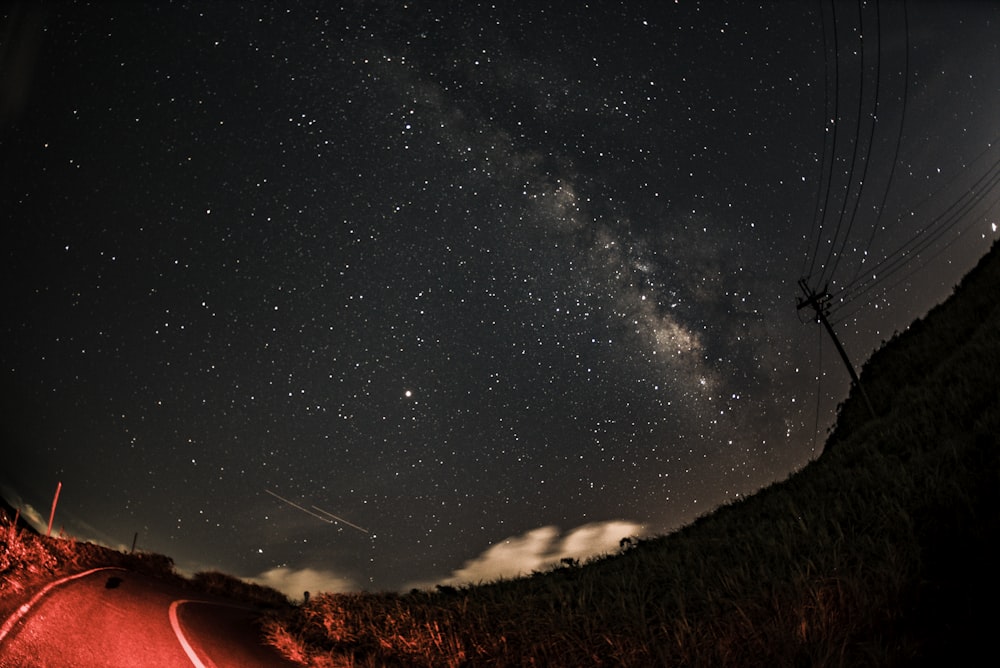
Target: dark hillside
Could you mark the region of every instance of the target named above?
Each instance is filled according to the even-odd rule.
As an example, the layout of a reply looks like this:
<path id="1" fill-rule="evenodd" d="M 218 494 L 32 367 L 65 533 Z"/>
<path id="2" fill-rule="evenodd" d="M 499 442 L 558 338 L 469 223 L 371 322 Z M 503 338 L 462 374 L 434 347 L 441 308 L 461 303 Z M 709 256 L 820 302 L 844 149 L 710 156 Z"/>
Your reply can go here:
<path id="1" fill-rule="evenodd" d="M 621 553 L 581 565 L 575 562 L 521 579 L 427 592 L 312 596 L 303 606 L 276 612 L 267 624 L 271 642 L 306 665 L 491 666 L 558 665 L 635 666 L 911 666 L 978 665 L 992 648 L 992 634 L 1000 625 L 994 547 L 1000 534 L 1000 309 L 993 301 L 1000 292 L 1000 244 L 996 244 L 946 301 L 887 343 L 864 366 L 862 375 L 878 417 L 852 392 L 821 457 L 801 471 L 737 503 L 725 506 L 671 535 L 644 541 L 623 540 Z M 47 539 L 17 527 L 8 516 L 0 521 L 0 613 L 55 575 L 94 565 L 114 563 L 173 575 L 170 559 L 156 555 L 127 555 L 70 540 Z M 192 586 L 234 592 L 241 583 L 220 573 L 196 575 Z"/>
<path id="2" fill-rule="evenodd" d="M 973 665 L 993 647 L 991 635 L 1000 624 L 993 546 L 1000 535 L 1000 450 L 1000 310 L 993 301 L 1000 292 L 1000 245 L 996 245 L 946 301 L 874 354 L 861 373 L 878 415 L 872 419 L 863 401 L 852 395 L 845 403 L 822 457 L 794 475 L 741 502 L 723 507 L 672 535 L 625 545 L 621 554 L 516 580 L 412 594 L 320 595 L 270 626 L 272 641 L 291 655 L 306 657 L 316 665 L 336 665 L 340 659 L 365 665 L 892 666 Z"/>
<path id="3" fill-rule="evenodd" d="M 989 392 L 977 392 L 976 388 L 986 388 L 996 381 L 985 376 L 998 354 L 996 326 L 1000 309 L 1000 244 L 995 243 L 988 254 L 967 274 L 956 288 L 953 297 L 931 310 L 925 318 L 915 320 L 903 333 L 898 333 L 871 356 L 862 369 L 861 378 L 878 416 L 890 418 L 908 410 L 906 405 L 921 386 L 939 386 L 950 396 L 957 392 L 971 394 L 960 419 L 972 420 L 974 416 L 983 412 L 991 397 Z M 831 450 L 853 430 L 871 419 L 860 393 L 854 391 L 843 405 L 835 431 L 826 448 Z M 983 355 L 983 365 L 965 364 L 965 359 L 955 359 L 955 355 L 970 356 Z"/>
<path id="4" fill-rule="evenodd" d="M 950 664 L 958 656 L 974 658 L 977 646 L 986 650 L 987 640 L 1000 620 L 996 605 L 1000 593 L 995 574 L 995 548 L 1000 529 L 1000 305 L 1000 244 L 996 244 L 955 290 L 955 294 L 871 356 L 860 375 L 880 419 L 872 422 L 857 391 L 848 398 L 824 456 L 834 466 L 849 466 L 867 442 L 911 472 L 913 486 L 905 497 L 920 557 L 920 570 L 914 586 L 911 615 L 914 633 L 924 634 L 926 653 Z"/>

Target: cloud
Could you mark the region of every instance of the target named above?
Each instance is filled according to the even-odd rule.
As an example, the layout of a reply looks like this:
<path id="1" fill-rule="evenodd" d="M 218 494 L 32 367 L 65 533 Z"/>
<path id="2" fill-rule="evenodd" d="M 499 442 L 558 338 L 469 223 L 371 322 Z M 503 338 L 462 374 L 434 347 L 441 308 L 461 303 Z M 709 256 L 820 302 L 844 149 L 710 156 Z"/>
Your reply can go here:
<path id="1" fill-rule="evenodd" d="M 285 567 L 279 567 L 264 572 L 257 576 L 246 579 L 251 582 L 276 589 L 294 599 L 301 599 L 305 590 L 314 593 L 340 593 L 360 590 L 358 586 L 348 578 L 342 577 L 332 572 L 307 568 L 296 570 Z"/>
<path id="2" fill-rule="evenodd" d="M 26 504 L 20 507 L 21 517 L 27 521 L 37 532 L 44 533 L 47 531 L 48 521 L 46 517 L 39 511 L 29 504 Z"/>
<path id="3" fill-rule="evenodd" d="M 582 525 L 561 536 L 558 528 L 550 525 L 534 529 L 520 536 L 513 536 L 495 544 L 444 579 L 431 583 L 414 583 L 407 588 L 428 588 L 434 584 L 451 585 L 475 584 L 525 575 L 559 563 L 561 559 L 568 558 L 582 560 L 617 551 L 622 538 L 643 535 L 644 529 L 643 525 L 624 521 L 609 521 Z"/>
<path id="4" fill-rule="evenodd" d="M 21 519 L 26 521 L 37 531 L 44 534 L 47 529 L 47 517 L 31 505 L 24 502 L 21 496 L 13 489 L 5 485 L 0 486 L 0 493 L 10 506 L 19 511 Z"/>

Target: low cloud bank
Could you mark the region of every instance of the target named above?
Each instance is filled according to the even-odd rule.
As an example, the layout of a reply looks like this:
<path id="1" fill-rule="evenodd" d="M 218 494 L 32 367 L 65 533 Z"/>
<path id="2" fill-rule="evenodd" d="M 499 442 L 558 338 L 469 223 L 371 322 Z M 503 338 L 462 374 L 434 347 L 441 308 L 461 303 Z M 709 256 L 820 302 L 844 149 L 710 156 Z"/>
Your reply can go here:
<path id="1" fill-rule="evenodd" d="M 29 523 L 34 529 L 40 533 L 45 534 L 48 528 L 48 518 L 39 511 L 29 504 L 25 504 L 19 508 L 21 517 Z"/>
<path id="2" fill-rule="evenodd" d="M 556 526 L 546 526 L 535 529 L 519 536 L 513 536 L 495 544 L 444 579 L 431 583 L 413 583 L 410 588 L 428 588 L 436 584 L 457 586 L 492 581 L 502 578 L 512 578 L 538 571 L 560 563 L 562 559 L 574 559 L 583 561 L 589 558 L 618 551 L 623 538 L 640 536 L 644 534 L 644 526 L 624 520 L 585 524 L 562 535 Z"/>
<path id="3" fill-rule="evenodd" d="M 48 523 L 47 516 L 29 504 L 25 503 L 19 494 L 11 488 L 4 485 L 0 487 L 0 493 L 9 505 L 17 511 L 19 511 L 20 517 L 29 524 L 37 531 L 44 534 L 46 532 Z"/>
<path id="4" fill-rule="evenodd" d="M 313 594 L 324 593 L 338 593 L 358 591 L 359 587 L 350 579 L 337 575 L 333 572 L 308 568 L 296 570 L 285 567 L 279 567 L 267 571 L 253 578 L 247 578 L 251 582 L 276 589 L 292 599 L 301 600 L 307 590 Z"/>

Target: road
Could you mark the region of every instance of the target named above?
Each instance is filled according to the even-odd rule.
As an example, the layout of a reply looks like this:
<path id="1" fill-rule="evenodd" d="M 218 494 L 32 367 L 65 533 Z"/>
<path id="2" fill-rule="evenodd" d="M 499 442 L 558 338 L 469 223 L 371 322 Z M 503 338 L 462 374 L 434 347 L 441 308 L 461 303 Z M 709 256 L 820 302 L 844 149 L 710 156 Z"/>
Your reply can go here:
<path id="1" fill-rule="evenodd" d="M 254 625 L 255 612 L 214 597 L 194 595 L 172 583 L 120 570 L 100 570 L 62 583 L 35 599 L 19 619 L 11 618 L 4 623 L 0 641 L 0 668 L 63 668 L 70 666 L 85 668 L 133 668 L 137 666 L 153 666 L 162 668 L 291 667 L 297 665 L 281 657 L 274 648 L 263 645 Z"/>

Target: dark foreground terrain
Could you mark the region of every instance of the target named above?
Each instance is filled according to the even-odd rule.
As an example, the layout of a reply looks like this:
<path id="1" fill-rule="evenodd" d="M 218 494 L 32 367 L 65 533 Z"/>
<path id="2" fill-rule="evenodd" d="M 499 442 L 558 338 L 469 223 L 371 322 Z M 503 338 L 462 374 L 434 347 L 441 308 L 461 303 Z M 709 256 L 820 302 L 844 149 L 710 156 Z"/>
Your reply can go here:
<path id="1" fill-rule="evenodd" d="M 843 405 L 822 456 L 801 471 L 743 501 L 722 508 L 670 536 L 640 541 L 624 540 L 622 553 L 585 564 L 568 563 L 548 573 L 472 587 L 406 594 L 322 595 L 270 622 L 271 637 L 286 653 L 317 665 L 353 665 L 902 666 L 974 665 L 993 652 L 993 635 L 1000 626 L 995 549 L 1000 533 L 1000 247 L 997 243 L 948 300 L 879 349 L 864 366 L 861 379 L 874 407 L 874 417 L 856 390 Z"/>
<path id="2" fill-rule="evenodd" d="M 280 595 L 221 574 L 198 574 L 189 585 L 272 606 L 262 633 L 289 658 L 313 666 L 523 666 L 527 665 L 688 666 L 906 666 L 976 665 L 993 650 L 993 635 L 1000 626 L 994 547 L 1000 534 L 1000 302 L 1000 246 L 996 245 L 946 301 L 877 351 L 861 372 L 875 415 L 855 391 L 843 405 L 822 456 L 801 471 L 740 502 L 722 508 L 670 536 L 638 541 L 623 536 L 621 553 L 582 564 L 570 561 L 546 573 L 470 587 L 404 594 L 322 594 L 295 608 Z M 105 564 L 174 578 L 170 559 L 156 555 L 127 555 L 88 544 L 40 537 L 6 519 L 0 525 L 0 612 L 5 615 L 55 576 Z"/>

